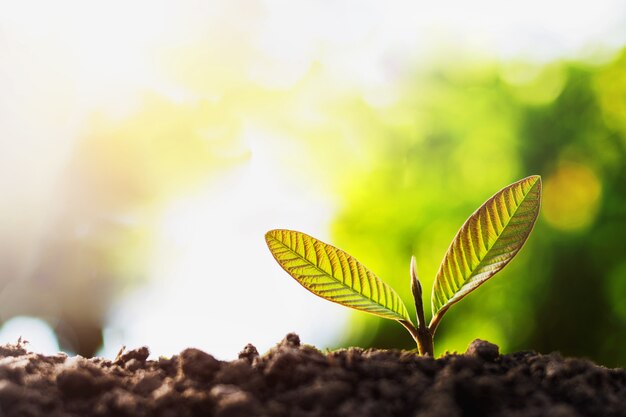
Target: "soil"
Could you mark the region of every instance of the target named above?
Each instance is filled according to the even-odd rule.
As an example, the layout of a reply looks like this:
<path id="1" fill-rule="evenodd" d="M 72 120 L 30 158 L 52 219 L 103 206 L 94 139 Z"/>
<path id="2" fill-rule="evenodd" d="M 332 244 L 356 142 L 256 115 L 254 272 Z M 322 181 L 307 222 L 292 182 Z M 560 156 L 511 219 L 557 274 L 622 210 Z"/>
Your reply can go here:
<path id="1" fill-rule="evenodd" d="M 566 358 L 554 353 L 546 355 L 529 352 L 500 355 L 497 346 L 481 340 L 474 341 L 465 354 L 449 354 L 438 359 L 417 356 L 410 352 L 354 348 L 323 353 L 313 347 L 301 344 L 297 335 L 290 334 L 274 348 L 261 357 L 254 346 L 248 344 L 234 361 L 220 361 L 200 350 L 190 348 L 169 359 L 147 360 L 149 353 L 146 347 L 120 353 L 114 361 L 97 358 L 68 357 L 64 354 L 48 356 L 27 352 L 23 343 L 0 346 L 0 416 L 161 416 L 165 417 L 210 416 L 224 417 L 253 416 L 356 416 L 360 417 L 409 416 L 431 417 L 494 416 L 520 417 L 525 416 L 621 416 L 626 416 L 626 369 L 606 369 L 587 360 Z"/>

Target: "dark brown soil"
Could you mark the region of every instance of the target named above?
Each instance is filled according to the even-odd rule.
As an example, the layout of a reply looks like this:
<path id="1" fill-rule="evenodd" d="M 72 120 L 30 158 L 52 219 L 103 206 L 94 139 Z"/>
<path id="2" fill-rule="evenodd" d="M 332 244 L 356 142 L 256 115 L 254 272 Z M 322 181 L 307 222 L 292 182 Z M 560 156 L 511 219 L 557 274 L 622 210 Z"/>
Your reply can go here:
<path id="1" fill-rule="evenodd" d="M 310 346 L 301 345 L 298 336 L 291 334 L 266 354 L 260 357 L 252 345 L 246 346 L 235 361 L 223 362 L 198 349 L 187 349 L 170 359 L 148 360 L 148 348 L 142 348 L 122 353 L 114 362 L 99 358 L 87 359 L 63 355 L 45 356 L 27 352 L 22 344 L 0 346 L 0 417 L 11 416 L 229 416 L 356 416 L 360 417 L 409 416 L 505 416 L 510 417 L 533 416 L 626 416 L 626 369 L 605 369 L 586 360 L 562 358 L 559 354 L 540 355 L 531 351 L 499 356 L 497 345 L 475 340 L 465 354 L 451 354 L 438 359 L 417 356 L 409 352 L 353 349 L 323 353 Z"/>

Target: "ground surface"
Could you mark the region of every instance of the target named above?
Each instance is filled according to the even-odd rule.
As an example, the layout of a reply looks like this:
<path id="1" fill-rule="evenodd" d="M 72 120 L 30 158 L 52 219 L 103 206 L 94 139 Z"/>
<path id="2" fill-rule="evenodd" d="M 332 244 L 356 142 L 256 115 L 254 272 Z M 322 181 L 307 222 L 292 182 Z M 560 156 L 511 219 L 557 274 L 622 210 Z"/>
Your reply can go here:
<path id="1" fill-rule="evenodd" d="M 360 417 L 409 416 L 506 416 L 510 417 L 533 416 L 626 416 L 626 369 L 605 369 L 585 360 L 563 358 L 556 354 L 545 355 L 523 352 L 500 356 L 496 345 L 476 340 L 464 355 L 450 355 L 437 359 L 419 357 L 407 352 L 353 349 L 322 353 L 313 347 L 301 345 L 298 336 L 290 334 L 266 355 L 260 357 L 253 345 L 248 345 L 234 362 L 221 362 L 201 350 L 188 349 L 170 359 L 148 360 L 148 349 L 143 348 L 123 353 L 114 361 L 64 356 L 45 356 L 27 352 L 22 344 L 0 346 L 0 416 L 217 416 L 221 417 L 256 416 L 356 416 Z"/>

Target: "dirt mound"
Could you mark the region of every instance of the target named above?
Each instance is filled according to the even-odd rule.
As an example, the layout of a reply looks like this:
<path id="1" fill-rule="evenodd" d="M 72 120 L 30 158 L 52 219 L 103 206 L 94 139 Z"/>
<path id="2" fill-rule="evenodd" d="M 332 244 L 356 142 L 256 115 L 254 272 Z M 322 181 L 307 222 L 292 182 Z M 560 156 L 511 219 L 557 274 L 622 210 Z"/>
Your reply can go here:
<path id="1" fill-rule="evenodd" d="M 247 345 L 236 360 L 225 363 L 198 349 L 187 349 L 170 359 L 148 360 L 148 348 L 142 348 L 124 353 L 113 361 L 96 358 L 68 357 L 63 354 L 47 356 L 27 352 L 22 345 L 0 345 L 0 416 L 161 416 L 165 417 L 206 416 L 232 417 L 243 416 L 356 416 L 360 417 L 409 416 L 505 416 L 510 417 L 533 416 L 626 416 L 626 369 L 606 369 L 586 360 L 562 358 L 559 354 L 540 355 L 530 351 L 499 356 L 497 345 L 475 340 L 465 354 L 454 354 L 435 359 L 398 351 L 350 349 L 324 353 L 310 346 L 301 345 L 298 336 L 291 334 L 262 357 L 252 345 Z"/>

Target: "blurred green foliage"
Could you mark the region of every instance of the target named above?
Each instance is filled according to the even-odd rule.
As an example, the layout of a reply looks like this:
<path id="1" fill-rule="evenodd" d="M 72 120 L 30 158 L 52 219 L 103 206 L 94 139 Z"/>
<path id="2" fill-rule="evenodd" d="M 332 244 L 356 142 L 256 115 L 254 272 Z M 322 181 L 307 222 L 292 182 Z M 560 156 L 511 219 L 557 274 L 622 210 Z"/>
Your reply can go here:
<path id="1" fill-rule="evenodd" d="M 518 257 L 496 278 L 451 309 L 437 332 L 438 355 L 446 350 L 463 352 L 473 338 L 484 338 L 499 344 L 504 352 L 529 349 L 545 352 L 557 350 L 566 355 L 585 356 L 608 366 L 626 365 L 626 98 L 626 50 L 607 63 L 557 62 L 539 65 L 520 62 L 454 62 L 409 78 L 399 98 L 392 106 L 376 108 L 361 100 L 353 100 L 336 112 L 352 134 L 362 137 L 355 152 L 369 163 L 342 175 L 340 213 L 333 223 L 333 243 L 351 253 L 401 293 L 405 301 L 412 304 L 409 286 L 409 259 L 415 253 L 423 288 L 430 289 L 440 262 L 457 229 L 478 206 L 500 188 L 526 175 L 541 174 L 544 182 L 544 203 L 536 229 Z M 412 341 L 398 324 L 356 313 L 341 345 L 414 348 Z M 425 303 L 429 305 L 430 292 L 425 293 Z"/>

